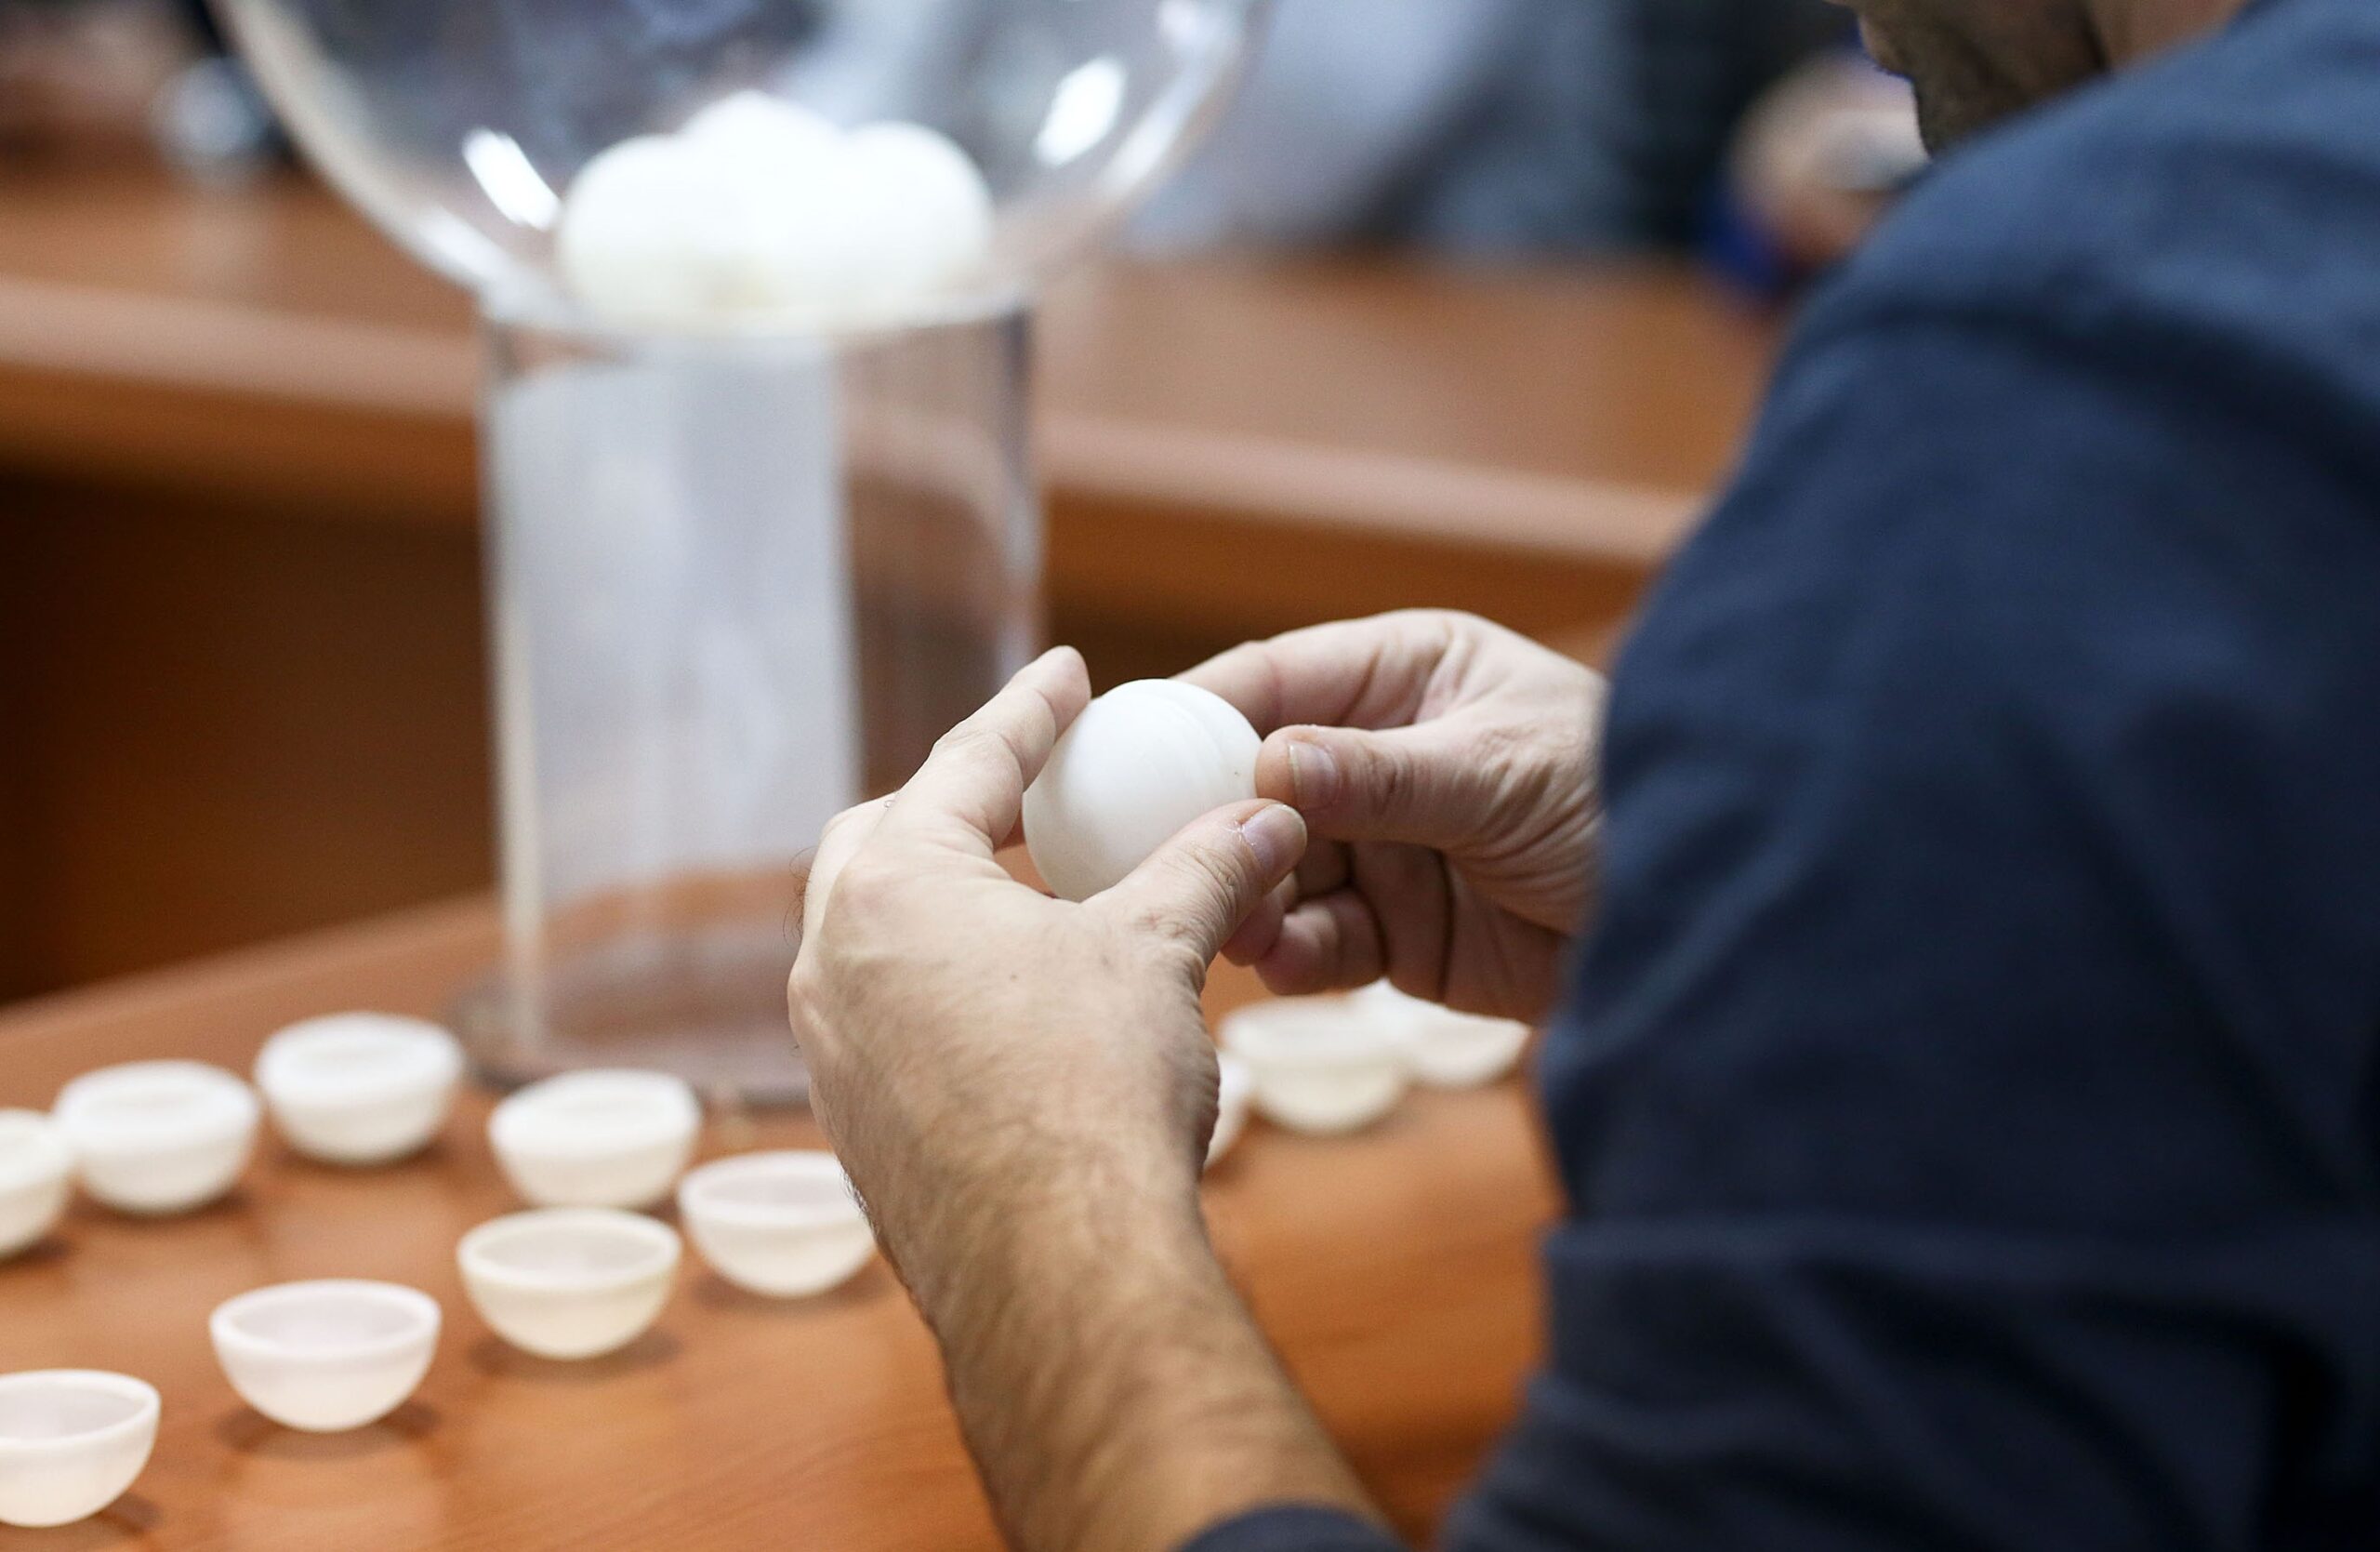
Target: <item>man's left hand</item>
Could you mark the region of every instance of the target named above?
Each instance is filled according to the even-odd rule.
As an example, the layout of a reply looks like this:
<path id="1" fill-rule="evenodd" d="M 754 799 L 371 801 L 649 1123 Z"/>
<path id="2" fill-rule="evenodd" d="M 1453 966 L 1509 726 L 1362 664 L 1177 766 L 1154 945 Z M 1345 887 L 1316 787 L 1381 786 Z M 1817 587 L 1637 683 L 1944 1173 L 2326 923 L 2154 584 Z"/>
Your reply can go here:
<path id="1" fill-rule="evenodd" d="M 994 856 L 1017 827 L 1023 793 L 1091 694 L 1081 657 L 1062 648 L 1027 668 L 978 713 L 941 740 L 916 777 L 894 798 L 847 811 L 828 827 L 812 868 L 790 1000 L 794 1029 L 813 1074 L 814 1108 L 874 1217 L 887 1251 L 932 1319 L 961 1217 L 1030 1211 L 1025 1198 L 1095 1187 L 1108 1199 L 1155 1200 L 1195 1214 L 1195 1184 L 1214 1118 L 1217 1068 L 1199 1004 L 1206 972 L 1225 940 L 1302 856 L 1306 829 L 1291 808 L 1250 801 L 1196 822 L 1117 887 L 1081 905 L 1054 900 L 1016 881 Z"/>
<path id="2" fill-rule="evenodd" d="M 1209 963 L 1268 893 L 1290 875 L 1305 848 L 1304 822 L 1286 805 L 1249 801 L 1197 820 L 1116 887 L 1080 905 L 1052 900 L 1012 878 L 995 854 L 1018 825 L 1024 791 L 1091 696 L 1082 660 L 1065 650 L 1044 657 L 945 739 L 900 794 L 836 819 L 814 859 L 789 996 L 794 1028 L 813 1071 L 814 1108 L 872 1215 L 880 1240 L 941 1344 L 952 1401 L 1010 1544 L 1026 1552 L 1163 1552 L 1220 1519 L 1266 1503 L 1323 1505 L 1369 1516 L 1367 1499 L 1232 1292 L 1208 1244 L 1196 1190 L 1216 1109 L 1216 1062 L 1199 1002 Z"/>

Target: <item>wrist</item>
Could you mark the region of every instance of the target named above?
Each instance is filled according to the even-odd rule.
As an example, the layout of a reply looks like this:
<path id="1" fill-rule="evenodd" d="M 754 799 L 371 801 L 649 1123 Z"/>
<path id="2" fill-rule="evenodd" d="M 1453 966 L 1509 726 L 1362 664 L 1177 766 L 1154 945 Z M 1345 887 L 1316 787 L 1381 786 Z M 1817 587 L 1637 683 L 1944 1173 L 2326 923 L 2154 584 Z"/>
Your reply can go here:
<path id="1" fill-rule="evenodd" d="M 1064 1157 L 1028 1153 L 998 1169 L 972 1171 L 925 1185 L 932 1200 L 904 1217 L 905 1228 L 889 1249 L 926 1320 L 946 1343 L 961 1336 L 979 1312 L 1019 1301 L 1046 1302 L 1055 1293 L 1097 1301 L 1125 1284 L 1144 1281 L 1164 1284 L 1214 1262 L 1197 1195 L 1197 1173 L 1189 1165 L 1129 1154 Z"/>
<path id="2" fill-rule="evenodd" d="M 1144 1197 L 1096 1214 L 1021 1214 L 978 1241 L 985 1256 L 936 1293 L 929 1317 L 943 1350 L 951 1399 L 1012 1543 L 1025 1552 L 1074 1547 L 1172 1548 L 1228 1517 L 1276 1501 L 1328 1504 L 1368 1518 L 1371 1507 L 1283 1373 L 1215 1258 L 1192 1191 L 1182 1203 Z"/>

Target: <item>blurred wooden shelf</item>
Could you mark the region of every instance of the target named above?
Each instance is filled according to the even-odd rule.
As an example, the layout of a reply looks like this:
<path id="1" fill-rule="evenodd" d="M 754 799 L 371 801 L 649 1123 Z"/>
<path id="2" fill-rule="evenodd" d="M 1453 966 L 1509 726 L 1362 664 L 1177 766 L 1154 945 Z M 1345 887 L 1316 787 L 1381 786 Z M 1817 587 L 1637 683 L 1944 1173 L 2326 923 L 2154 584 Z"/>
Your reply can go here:
<path id="1" fill-rule="evenodd" d="M 467 298 L 416 267 L 313 182 L 296 174 L 245 190 L 200 190 L 137 167 L 0 166 L 0 999 L 485 885 L 491 862 L 473 406 L 479 352 Z M 1105 680 L 1172 671 L 1232 642 L 1320 619 L 1421 604 L 1470 608 L 1531 631 L 1615 627 L 1726 470 L 1775 345 L 1775 323 L 1682 271 L 1477 270 L 1382 258 L 1094 264 L 1061 285 L 1042 312 L 1038 429 L 1049 500 L 1047 604 L 1051 635 L 1081 644 Z"/>
<path id="2" fill-rule="evenodd" d="M 1665 556 L 1727 462 L 1774 346 L 1771 322 L 1686 272 L 1461 270 L 1405 259 L 1336 259 L 1095 265 L 1058 287 L 1042 319 L 1039 439 L 1052 508 L 1052 590 L 1190 612 L 1216 602 L 1213 577 L 1183 579 L 1183 555 L 1236 525 L 1317 543 L 1354 540 L 1643 571 Z M 251 498 L 302 499 L 342 516 L 467 522 L 477 501 L 471 419 L 478 359 L 466 299 L 410 262 L 312 182 L 292 176 L 246 192 L 205 191 L 127 171 L 0 178 L 0 465 L 67 478 L 152 478 Z"/>
<path id="3" fill-rule="evenodd" d="M 160 1386 L 165 1403 L 156 1454 L 130 1494 L 99 1518 L 58 1532 L 0 1532 L 3 1545 L 173 1552 L 514 1552 L 526 1548 L 833 1548 L 840 1552 L 992 1552 L 998 1545 L 945 1401 L 932 1341 L 880 1264 L 827 1297 L 778 1305 L 734 1292 L 691 1260 L 656 1329 L 618 1355 L 577 1366 L 529 1359 L 492 1338 L 461 1296 L 452 1246 L 467 1227 L 512 1207 L 483 1139 L 488 1096 L 474 1090 L 430 1155 L 390 1169 L 360 1172 L 309 1164 L 267 1140 L 242 1187 L 222 1204 L 182 1219 L 137 1222 L 80 1202 L 53 1240 L 0 1268 L 0 1371 L 65 1365 L 129 1371 Z M 1462 1094 L 1417 1094 L 1383 1126 L 1349 1140 L 1305 1140 L 1257 1125 L 1209 1180 L 1206 1200 L 1217 1244 L 1285 1359 L 1401 1529 L 1426 1533 L 1513 1414 L 1541 1340 L 1534 1245 L 1557 1203 L 1522 1084 Z M 495 951 L 495 910 L 468 901 L 46 1001 L 0 1016 L 0 1105 L 46 1106 L 61 1081 L 95 1065 L 169 1054 L 245 1069 L 263 1037 L 284 1021 L 360 1004 L 437 1015 Z M 442 1345 L 420 1394 L 381 1424 L 335 1438 L 278 1429 L 239 1402 L 213 1361 L 205 1323 L 214 1303 L 258 1284 L 322 1276 L 366 1276 L 420 1286 L 445 1307 Z M 712 1119 L 712 1149 L 818 1144 L 806 1115 Z M 1254 995 L 1250 979 L 1225 967 L 1209 996 L 1217 1011 Z"/>

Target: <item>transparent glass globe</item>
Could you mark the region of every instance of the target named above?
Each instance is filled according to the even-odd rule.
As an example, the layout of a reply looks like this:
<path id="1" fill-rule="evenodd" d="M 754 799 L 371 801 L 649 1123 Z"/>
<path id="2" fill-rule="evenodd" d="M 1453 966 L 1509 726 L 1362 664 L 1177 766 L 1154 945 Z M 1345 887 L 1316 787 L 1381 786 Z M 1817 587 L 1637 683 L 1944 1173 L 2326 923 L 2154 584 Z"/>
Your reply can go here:
<path id="1" fill-rule="evenodd" d="M 245 55 L 300 142 L 346 194 L 417 257 L 514 316 L 646 313 L 643 323 L 739 328 L 919 321 L 1011 304 L 1121 216 L 1188 145 L 1235 73 L 1265 0 L 216 0 Z"/>

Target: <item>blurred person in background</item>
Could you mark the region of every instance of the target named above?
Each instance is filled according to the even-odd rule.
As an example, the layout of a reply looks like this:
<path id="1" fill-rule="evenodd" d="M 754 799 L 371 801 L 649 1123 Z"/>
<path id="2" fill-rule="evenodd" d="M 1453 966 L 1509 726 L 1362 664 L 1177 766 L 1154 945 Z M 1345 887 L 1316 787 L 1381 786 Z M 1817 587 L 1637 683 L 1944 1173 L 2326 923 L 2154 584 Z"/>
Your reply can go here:
<path id="1" fill-rule="evenodd" d="M 1822 0 L 1282 0 L 1250 80 L 1215 138 L 1136 224 L 1138 241 L 1152 248 L 1375 243 L 1501 257 L 1691 251 L 1715 241 L 1732 258 L 1766 270 L 1817 267 L 1842 256 L 1864 231 L 1874 202 L 1923 163 L 1905 91 L 1848 53 L 1844 15 Z M 1845 139 L 1865 134 L 1882 108 L 1881 151 L 1861 155 Z M 1794 85 L 1779 105 L 1754 118 L 1753 107 L 1788 79 Z"/>
<path id="2" fill-rule="evenodd" d="M 1134 228 L 1137 244 L 1150 250 L 1371 243 L 1503 258 L 1706 250 L 1740 274 L 1771 283 L 1821 268 L 1850 249 L 1887 195 L 1919 165 L 1905 95 L 1845 55 L 1844 20 L 1822 0 L 1281 0 L 1251 80 L 1207 152 L 1170 185 Z M 252 176 L 284 150 L 263 100 L 222 45 L 203 0 L 0 0 L 0 137 L 90 145 L 151 142 L 179 170 L 211 181 Z M 780 0 L 768 16 L 817 46 L 781 85 L 830 116 L 885 102 L 931 122 L 950 76 L 975 67 L 986 0 L 882 0 L 836 7 Z M 557 0 L 510 0 L 490 20 L 531 47 L 587 46 L 602 59 L 606 28 L 553 29 L 543 15 Z M 417 19 L 403 7 L 354 9 L 346 22 L 385 56 L 421 52 Z M 567 140 L 580 129 L 588 73 L 569 72 L 570 102 L 519 104 L 528 142 Z M 683 25 L 751 23 L 739 10 L 694 7 Z M 643 26 L 652 11 L 622 7 L 613 25 Z"/>
<path id="3" fill-rule="evenodd" d="M 1389 1552 L 1375 1509 L 1267 1348 L 1209 1246 L 1197 1190 L 1216 1080 L 1199 988 L 1219 950 L 1287 994 L 1390 980 L 1462 1008 L 1552 1017 L 1538 1077 L 1567 1210 L 1544 1244 L 1549 1346 L 1516 1427 L 1447 1531 L 1457 1552 L 2346 1551 L 2380 1534 L 2380 7 L 2368 0 L 1860 0 L 1875 54 L 1914 82 L 1927 139 L 1948 153 L 1803 318 L 1738 479 L 1640 618 L 1604 716 L 1593 674 L 1479 620 L 1425 613 L 1294 632 L 1194 670 L 1266 733 L 1254 801 L 1195 823 L 1112 892 L 1071 906 L 1014 882 L 997 862 L 1028 782 L 1091 693 L 1080 658 L 1053 652 L 946 739 L 902 793 L 839 818 L 815 856 L 789 1001 L 823 1121 L 944 1353 L 953 1401 L 1003 1526 L 1025 1552 Z"/>
<path id="4" fill-rule="evenodd" d="M 1729 155 L 1727 200 L 1714 247 L 1748 281 L 1778 290 L 1817 274 L 1850 255 L 1924 168 L 1927 160 L 1908 86 L 1858 56 L 1829 49 L 1797 68 L 1749 109 Z"/>
<path id="5" fill-rule="evenodd" d="M 0 0 L 0 149 L 112 153 L 143 143 L 150 104 L 191 58 L 192 43 L 174 7 L 152 0 Z"/>
<path id="6" fill-rule="evenodd" d="M 275 166 L 286 149 L 267 105 L 242 65 L 229 58 L 204 0 L 0 0 L 0 150 L 77 163 L 155 154 L 184 175 L 209 182 L 242 181 Z"/>
<path id="7" fill-rule="evenodd" d="M 1149 251 L 1370 244 L 1503 257 L 1689 251 L 1721 227 L 1730 158 L 1752 154 L 1738 135 L 1760 96 L 1814 58 L 1832 62 L 1793 95 L 1794 113 L 1764 116 L 1784 140 L 1803 139 L 1842 96 L 1872 103 L 1878 76 L 1844 90 L 1847 20 L 1823 0 L 1282 0 L 1273 8 L 1250 77 L 1205 150 L 1160 192 L 1132 229 L 1136 245 Z M 830 117 L 885 102 L 932 122 L 948 79 L 985 66 L 984 18 L 1002 0 L 880 0 L 821 11 L 813 49 L 780 84 Z M 1757 156 L 1761 211 L 1818 194 L 1844 158 Z M 1905 91 L 1897 95 L 1910 166 L 1917 160 Z"/>

